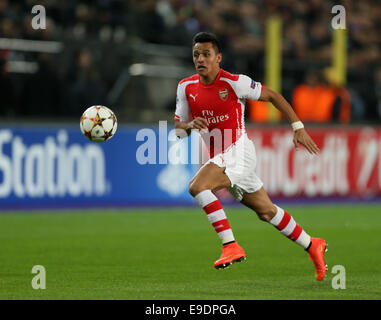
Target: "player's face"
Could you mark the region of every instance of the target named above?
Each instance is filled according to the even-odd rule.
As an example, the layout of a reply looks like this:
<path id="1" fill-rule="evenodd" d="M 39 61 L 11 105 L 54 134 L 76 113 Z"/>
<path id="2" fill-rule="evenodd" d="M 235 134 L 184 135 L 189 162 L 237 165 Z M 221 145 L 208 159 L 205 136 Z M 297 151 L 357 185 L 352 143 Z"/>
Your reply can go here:
<path id="1" fill-rule="evenodd" d="M 212 43 L 208 42 L 203 43 L 196 43 L 193 48 L 193 60 L 196 70 L 199 75 L 204 77 L 208 77 L 215 74 L 219 69 L 219 64 L 221 61 L 222 57 L 221 53 L 216 53 L 215 49 Z"/>

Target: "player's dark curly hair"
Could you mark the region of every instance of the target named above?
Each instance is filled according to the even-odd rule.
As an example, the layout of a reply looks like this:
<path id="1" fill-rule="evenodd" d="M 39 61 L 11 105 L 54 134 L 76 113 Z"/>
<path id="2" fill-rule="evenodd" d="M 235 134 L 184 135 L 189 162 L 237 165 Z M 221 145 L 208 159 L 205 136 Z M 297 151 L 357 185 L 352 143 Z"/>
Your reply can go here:
<path id="1" fill-rule="evenodd" d="M 200 32 L 196 34 L 193 39 L 193 46 L 197 43 L 203 43 L 208 42 L 212 43 L 217 53 L 220 53 L 221 51 L 221 46 L 219 41 L 216 35 L 212 33 L 206 32 Z"/>

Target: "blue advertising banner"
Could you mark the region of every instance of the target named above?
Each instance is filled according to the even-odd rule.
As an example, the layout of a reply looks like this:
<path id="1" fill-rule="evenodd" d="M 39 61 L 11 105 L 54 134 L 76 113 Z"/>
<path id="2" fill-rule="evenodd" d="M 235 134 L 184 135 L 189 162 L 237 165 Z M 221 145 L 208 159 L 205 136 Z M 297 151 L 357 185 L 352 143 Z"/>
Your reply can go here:
<path id="1" fill-rule="evenodd" d="M 58 127 L 14 126 L 16 127 L 0 128 L 0 209 L 34 208 L 89 207 L 157 205 L 183 205 L 195 203 L 188 193 L 188 182 L 198 169 L 198 165 L 185 160 L 186 164 L 181 164 L 183 158 L 189 158 L 191 145 L 188 138 L 178 142 L 167 138 L 171 128 L 162 127 L 148 128 L 120 126 L 114 137 L 103 143 L 95 143 L 88 140 L 83 136 L 78 127 Z M 172 155 L 179 160 L 179 164 L 168 163 L 167 147 Z"/>

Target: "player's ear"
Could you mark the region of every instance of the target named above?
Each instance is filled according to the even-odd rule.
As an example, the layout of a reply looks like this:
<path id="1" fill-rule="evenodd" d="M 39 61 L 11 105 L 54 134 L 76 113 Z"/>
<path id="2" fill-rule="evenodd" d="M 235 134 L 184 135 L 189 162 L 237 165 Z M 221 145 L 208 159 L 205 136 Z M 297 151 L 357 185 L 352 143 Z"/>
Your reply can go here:
<path id="1" fill-rule="evenodd" d="M 221 63 L 222 59 L 222 53 L 218 53 L 217 56 L 217 62 L 220 63 Z"/>

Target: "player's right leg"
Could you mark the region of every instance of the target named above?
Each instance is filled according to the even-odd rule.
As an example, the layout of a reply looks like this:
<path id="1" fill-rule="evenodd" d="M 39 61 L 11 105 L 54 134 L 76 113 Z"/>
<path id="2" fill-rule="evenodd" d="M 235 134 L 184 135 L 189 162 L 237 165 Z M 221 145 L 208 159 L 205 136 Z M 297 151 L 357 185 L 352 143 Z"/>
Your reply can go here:
<path id="1" fill-rule="evenodd" d="M 196 175 L 191 181 L 189 185 L 189 192 L 206 213 L 210 222 L 220 238 L 223 244 L 222 253 L 219 259 L 214 263 L 214 267 L 218 269 L 228 267 L 231 263 L 243 261 L 246 257 L 244 251 L 235 240 L 233 233 L 223 208 L 218 198 L 214 195 L 212 191 L 216 191 L 230 186 L 231 184 L 230 180 L 225 173 L 225 167 L 220 167 L 213 163 L 208 163 L 202 167 Z"/>

